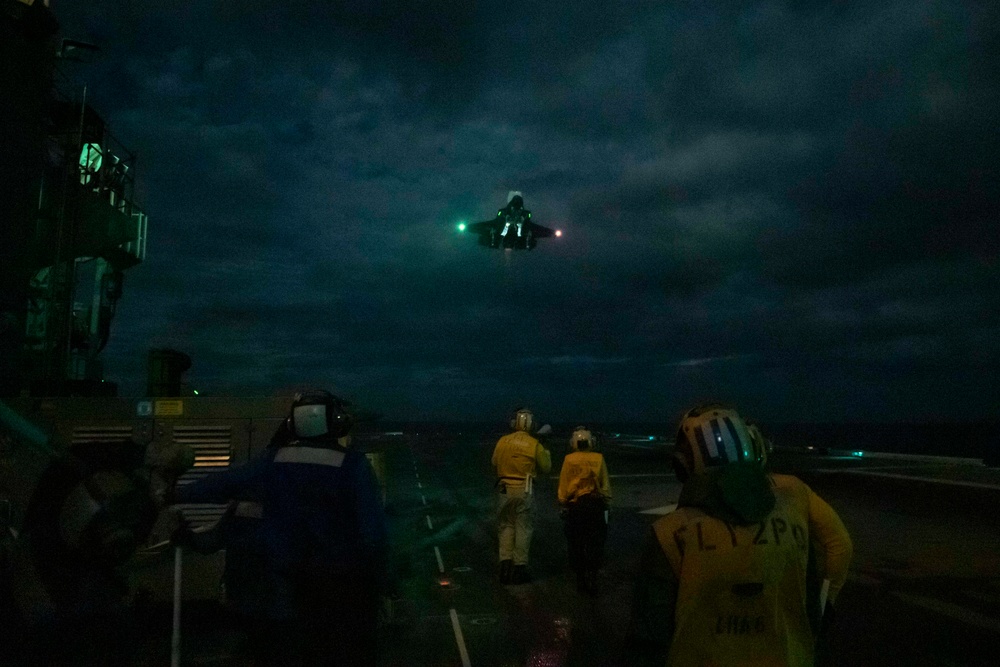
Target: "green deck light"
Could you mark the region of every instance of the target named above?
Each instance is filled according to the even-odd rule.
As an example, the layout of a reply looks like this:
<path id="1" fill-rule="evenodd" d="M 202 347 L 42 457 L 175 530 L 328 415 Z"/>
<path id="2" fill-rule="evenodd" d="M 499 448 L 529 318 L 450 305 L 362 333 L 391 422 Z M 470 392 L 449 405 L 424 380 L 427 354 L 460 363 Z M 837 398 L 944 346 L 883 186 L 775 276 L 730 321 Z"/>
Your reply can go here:
<path id="1" fill-rule="evenodd" d="M 457 227 L 459 231 L 465 231 L 466 227 L 466 223 L 462 222 L 458 224 Z"/>

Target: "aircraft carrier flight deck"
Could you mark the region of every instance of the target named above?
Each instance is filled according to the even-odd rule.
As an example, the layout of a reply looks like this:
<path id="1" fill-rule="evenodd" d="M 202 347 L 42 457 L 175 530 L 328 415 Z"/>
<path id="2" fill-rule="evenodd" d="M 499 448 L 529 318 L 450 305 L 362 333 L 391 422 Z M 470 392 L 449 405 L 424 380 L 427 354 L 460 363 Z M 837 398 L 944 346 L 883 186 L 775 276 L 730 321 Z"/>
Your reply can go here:
<path id="1" fill-rule="evenodd" d="M 558 471 L 566 447 L 562 439 L 552 439 L 553 472 L 536 485 L 538 512 L 531 552 L 532 583 L 505 587 L 496 580 L 496 538 L 491 453 L 497 433 L 403 433 L 381 437 L 387 468 L 387 502 L 398 596 L 389 622 L 382 629 L 382 665 L 491 666 L 621 665 L 635 570 L 641 544 L 653 520 L 674 508 L 681 488 L 670 469 L 666 445 L 610 441 L 604 448 L 614 494 L 605 564 L 596 598 L 577 593 L 566 560 L 566 544 L 555 500 Z M 821 646 L 819 665 L 996 665 L 1000 617 L 1000 471 L 973 459 L 886 455 L 848 450 L 779 449 L 772 457 L 772 469 L 800 476 L 837 510 L 851 533 L 855 548 L 850 577 L 837 604 L 835 624 Z M 219 618 L 221 609 L 193 603 L 184 613 L 184 664 L 226 665 L 237 637 Z M 163 633 L 154 632 L 143 640 L 150 665 L 159 664 L 169 655 L 169 623 L 163 623 Z"/>

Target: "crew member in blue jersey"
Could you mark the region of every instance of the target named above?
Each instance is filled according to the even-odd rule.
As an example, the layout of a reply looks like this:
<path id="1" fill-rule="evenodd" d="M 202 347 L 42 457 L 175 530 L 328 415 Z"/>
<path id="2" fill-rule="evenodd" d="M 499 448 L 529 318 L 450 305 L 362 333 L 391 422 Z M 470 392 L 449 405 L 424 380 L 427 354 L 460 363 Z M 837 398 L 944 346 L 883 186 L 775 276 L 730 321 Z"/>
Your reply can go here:
<path id="1" fill-rule="evenodd" d="M 259 532 L 252 542 L 264 553 L 263 564 L 268 599 L 257 601 L 271 623 L 259 629 L 257 638 L 277 649 L 266 650 L 257 659 L 279 664 L 336 665 L 376 665 L 378 603 L 387 580 L 387 530 L 378 486 L 367 457 L 349 447 L 352 419 L 341 400 L 322 390 L 297 395 L 288 418 L 288 440 L 250 464 L 213 474 L 177 490 L 178 503 L 252 501 Z"/>

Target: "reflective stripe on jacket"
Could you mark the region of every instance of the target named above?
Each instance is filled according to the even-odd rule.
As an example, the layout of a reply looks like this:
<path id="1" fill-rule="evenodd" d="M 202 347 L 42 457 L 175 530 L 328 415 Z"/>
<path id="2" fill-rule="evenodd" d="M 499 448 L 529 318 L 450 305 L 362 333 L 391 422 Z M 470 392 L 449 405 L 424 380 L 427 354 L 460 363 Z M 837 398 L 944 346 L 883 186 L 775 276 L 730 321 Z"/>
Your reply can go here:
<path id="1" fill-rule="evenodd" d="M 577 451 L 569 453 L 565 458 L 561 470 L 558 491 L 558 500 L 560 504 L 566 504 L 574 501 L 578 498 L 596 492 L 606 500 L 611 500 L 611 491 L 607 469 L 603 457 L 600 453 L 589 451 Z"/>

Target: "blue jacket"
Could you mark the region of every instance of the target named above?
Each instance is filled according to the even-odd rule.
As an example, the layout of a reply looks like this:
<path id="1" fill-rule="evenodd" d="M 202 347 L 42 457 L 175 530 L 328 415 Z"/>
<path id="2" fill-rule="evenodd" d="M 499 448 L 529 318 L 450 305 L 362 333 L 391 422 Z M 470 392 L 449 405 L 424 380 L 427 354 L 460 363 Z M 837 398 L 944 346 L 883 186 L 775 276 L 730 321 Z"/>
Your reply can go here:
<path id="1" fill-rule="evenodd" d="M 387 529 L 378 485 L 370 465 L 363 453 L 326 441 L 298 441 L 266 452 L 263 456 L 245 465 L 209 475 L 177 490 L 176 501 L 180 503 L 221 503 L 251 500 L 261 503 L 262 513 L 250 544 L 243 547 L 263 552 L 271 594 L 277 598 L 264 605 L 272 617 L 283 617 L 297 606 L 294 591 L 296 585 L 308 585 L 308 577 L 325 576 L 332 578 L 343 576 L 370 578 L 375 587 L 385 586 L 387 574 Z"/>

